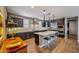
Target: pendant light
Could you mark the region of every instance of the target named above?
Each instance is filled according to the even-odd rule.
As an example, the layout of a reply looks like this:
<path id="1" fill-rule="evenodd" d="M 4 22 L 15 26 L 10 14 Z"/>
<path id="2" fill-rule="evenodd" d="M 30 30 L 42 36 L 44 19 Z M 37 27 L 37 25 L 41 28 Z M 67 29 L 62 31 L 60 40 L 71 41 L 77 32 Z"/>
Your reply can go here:
<path id="1" fill-rule="evenodd" d="M 45 20 L 45 13 L 46 13 L 44 9 L 43 11 L 43 20 Z"/>
<path id="2" fill-rule="evenodd" d="M 43 18 L 42 27 L 46 27 L 45 17 L 45 13 L 46 13 L 44 9 L 43 11 Z"/>

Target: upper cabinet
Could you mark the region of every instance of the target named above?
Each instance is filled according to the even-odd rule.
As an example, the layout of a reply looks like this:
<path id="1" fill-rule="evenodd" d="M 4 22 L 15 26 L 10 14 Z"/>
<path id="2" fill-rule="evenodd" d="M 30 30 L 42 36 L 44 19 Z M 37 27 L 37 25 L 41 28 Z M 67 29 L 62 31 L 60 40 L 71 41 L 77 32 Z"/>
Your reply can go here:
<path id="1" fill-rule="evenodd" d="M 5 29 L 5 20 L 7 19 L 7 15 L 6 8 L 2 6 L 0 6 L 0 42 L 1 40 L 6 38 Z"/>

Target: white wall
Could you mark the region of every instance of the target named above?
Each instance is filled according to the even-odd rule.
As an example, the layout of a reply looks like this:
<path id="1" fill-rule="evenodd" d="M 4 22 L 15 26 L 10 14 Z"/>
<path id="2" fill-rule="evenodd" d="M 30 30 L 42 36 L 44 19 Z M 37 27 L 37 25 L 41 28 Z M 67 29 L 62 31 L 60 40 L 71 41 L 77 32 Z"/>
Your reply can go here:
<path id="1" fill-rule="evenodd" d="M 77 40 L 79 44 L 79 15 L 78 17 L 78 24 L 77 25 L 78 27 L 77 32 L 78 30 L 77 35 Z"/>
<path id="2" fill-rule="evenodd" d="M 39 21 L 39 28 L 42 28 L 42 21 Z"/>
<path id="3" fill-rule="evenodd" d="M 76 36 L 77 30 L 77 21 L 70 21 L 69 24 L 69 33 L 71 34 L 75 34 Z"/>
<path id="4" fill-rule="evenodd" d="M 67 32 L 67 28 L 68 30 L 67 25 L 68 20 L 65 16 L 65 39 L 69 38 L 68 37 Z"/>
<path id="5" fill-rule="evenodd" d="M 30 23 L 30 19 L 23 18 L 23 27 L 25 28 L 29 28 Z"/>

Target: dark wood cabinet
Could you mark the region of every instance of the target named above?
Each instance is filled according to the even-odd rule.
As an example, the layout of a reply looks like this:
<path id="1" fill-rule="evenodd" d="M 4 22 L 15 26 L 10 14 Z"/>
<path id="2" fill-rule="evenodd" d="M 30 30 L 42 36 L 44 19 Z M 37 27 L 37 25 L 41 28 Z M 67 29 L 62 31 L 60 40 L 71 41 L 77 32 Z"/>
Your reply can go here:
<path id="1" fill-rule="evenodd" d="M 65 20 L 64 18 L 60 18 L 62 19 L 58 19 L 57 22 L 59 34 L 59 35 L 57 36 L 62 37 L 64 38 L 65 34 L 65 22 L 64 24 Z"/>
<path id="2" fill-rule="evenodd" d="M 49 20 L 44 20 L 42 23 L 42 27 L 50 27 L 51 23 Z"/>
<path id="3" fill-rule="evenodd" d="M 43 21 L 42 23 L 42 27 L 46 27 L 46 21 Z"/>
<path id="4" fill-rule="evenodd" d="M 35 34 L 35 42 L 38 46 L 39 44 L 39 35 Z"/>
<path id="5" fill-rule="evenodd" d="M 30 38 L 33 38 L 34 37 L 33 32 L 23 32 L 19 33 L 15 33 L 14 36 L 15 37 L 19 37 L 23 39 L 21 40 L 26 40 Z M 7 34 L 7 38 L 10 38 L 13 37 L 9 34 Z"/>

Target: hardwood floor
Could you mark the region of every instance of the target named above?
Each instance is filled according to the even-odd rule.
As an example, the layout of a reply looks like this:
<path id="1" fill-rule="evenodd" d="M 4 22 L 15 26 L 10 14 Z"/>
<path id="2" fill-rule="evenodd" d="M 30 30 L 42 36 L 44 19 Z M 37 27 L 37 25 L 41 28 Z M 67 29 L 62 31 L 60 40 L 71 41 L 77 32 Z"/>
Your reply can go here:
<path id="1" fill-rule="evenodd" d="M 56 46 L 52 49 L 44 48 L 39 48 L 35 43 L 35 39 L 33 38 L 26 40 L 26 43 L 28 43 L 27 49 L 27 53 L 74 53 L 79 52 L 79 48 L 78 47 L 79 45 L 78 45 L 76 40 L 71 38 L 72 39 L 67 39 L 59 38 L 59 36 L 56 42 Z"/>
<path id="2" fill-rule="evenodd" d="M 37 53 L 35 42 L 35 39 L 33 38 L 26 40 L 27 45 L 28 43 L 27 49 L 27 53 Z"/>
<path id="3" fill-rule="evenodd" d="M 52 49 L 41 48 L 39 49 L 41 53 L 75 53 L 79 51 L 79 49 L 77 47 L 77 41 L 73 39 L 66 39 L 66 40 L 62 38 L 58 38 L 56 42 L 56 46 Z"/>
<path id="4" fill-rule="evenodd" d="M 52 50 L 52 52 L 63 53 L 72 53 L 73 51 L 73 53 L 77 52 L 77 41 L 73 39 L 65 39 L 67 40 L 60 38 L 57 39 L 62 41 L 58 42 L 57 43 L 56 47 Z"/>

